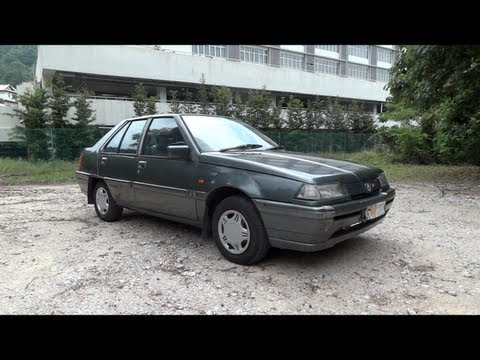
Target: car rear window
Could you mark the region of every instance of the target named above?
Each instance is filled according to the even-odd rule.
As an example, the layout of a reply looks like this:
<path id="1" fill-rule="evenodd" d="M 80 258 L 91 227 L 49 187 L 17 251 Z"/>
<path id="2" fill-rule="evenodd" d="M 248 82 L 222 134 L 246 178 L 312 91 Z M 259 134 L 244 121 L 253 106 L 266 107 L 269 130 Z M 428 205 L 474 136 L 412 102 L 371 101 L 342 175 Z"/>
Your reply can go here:
<path id="1" fill-rule="evenodd" d="M 147 120 L 140 120 L 138 121 L 132 121 L 121 143 L 119 151 L 121 153 L 131 153 L 135 154 L 138 148 L 142 133 L 144 127 Z"/>

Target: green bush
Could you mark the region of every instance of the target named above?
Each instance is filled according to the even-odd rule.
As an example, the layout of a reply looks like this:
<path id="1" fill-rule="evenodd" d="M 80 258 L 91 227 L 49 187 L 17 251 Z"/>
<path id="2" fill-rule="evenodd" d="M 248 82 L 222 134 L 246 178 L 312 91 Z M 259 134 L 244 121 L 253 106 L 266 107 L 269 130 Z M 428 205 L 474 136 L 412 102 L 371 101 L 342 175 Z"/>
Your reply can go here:
<path id="1" fill-rule="evenodd" d="M 420 127 L 414 126 L 405 126 L 401 127 L 383 128 L 379 130 L 379 135 L 382 142 L 393 155 L 395 161 L 410 163 L 426 164 L 432 162 L 435 157 L 428 140 L 427 134 L 423 133 Z"/>

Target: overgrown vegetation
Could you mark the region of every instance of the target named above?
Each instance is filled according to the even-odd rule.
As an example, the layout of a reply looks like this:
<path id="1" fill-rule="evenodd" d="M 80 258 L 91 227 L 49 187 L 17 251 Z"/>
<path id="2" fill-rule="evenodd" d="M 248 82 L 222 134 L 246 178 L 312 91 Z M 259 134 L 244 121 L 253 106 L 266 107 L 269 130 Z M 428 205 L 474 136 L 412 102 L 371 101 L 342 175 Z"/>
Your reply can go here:
<path id="1" fill-rule="evenodd" d="M 406 162 L 456 164 L 461 163 L 480 164 L 480 104 L 478 100 L 480 93 L 480 46 L 459 45 L 453 46 L 441 45 L 409 45 L 400 47 L 399 59 L 391 70 L 391 77 L 388 87 L 392 95 L 387 106 L 387 112 L 382 115 L 382 120 L 394 119 L 402 121 L 403 125 L 396 129 L 386 129 L 380 134 L 385 137 L 391 151 L 397 154 L 398 160 Z"/>

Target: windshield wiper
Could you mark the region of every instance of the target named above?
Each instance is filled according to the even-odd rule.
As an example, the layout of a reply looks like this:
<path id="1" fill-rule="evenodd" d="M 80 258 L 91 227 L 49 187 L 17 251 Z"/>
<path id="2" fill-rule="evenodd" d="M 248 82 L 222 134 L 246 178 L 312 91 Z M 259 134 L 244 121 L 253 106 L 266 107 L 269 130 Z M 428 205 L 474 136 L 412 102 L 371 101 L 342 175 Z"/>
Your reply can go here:
<path id="1" fill-rule="evenodd" d="M 285 149 L 285 147 L 281 145 L 279 145 L 272 147 L 265 150 L 278 150 Z"/>
<path id="2" fill-rule="evenodd" d="M 236 150 L 253 149 L 263 147 L 263 145 L 257 144 L 244 144 L 239 146 L 224 148 L 219 150 L 219 152 L 225 152 L 231 150 Z"/>

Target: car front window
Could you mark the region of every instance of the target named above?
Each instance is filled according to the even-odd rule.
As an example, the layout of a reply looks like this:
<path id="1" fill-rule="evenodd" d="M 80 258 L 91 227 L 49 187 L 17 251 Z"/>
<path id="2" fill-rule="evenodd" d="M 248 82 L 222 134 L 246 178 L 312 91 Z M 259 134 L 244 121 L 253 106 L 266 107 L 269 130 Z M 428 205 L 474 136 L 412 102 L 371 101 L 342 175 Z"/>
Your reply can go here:
<path id="1" fill-rule="evenodd" d="M 184 121 L 202 152 L 217 151 L 228 148 L 249 144 L 256 144 L 261 145 L 257 150 L 264 150 L 278 145 L 259 131 L 242 122 L 228 118 L 213 116 L 193 116 L 187 115 L 182 117 Z"/>

